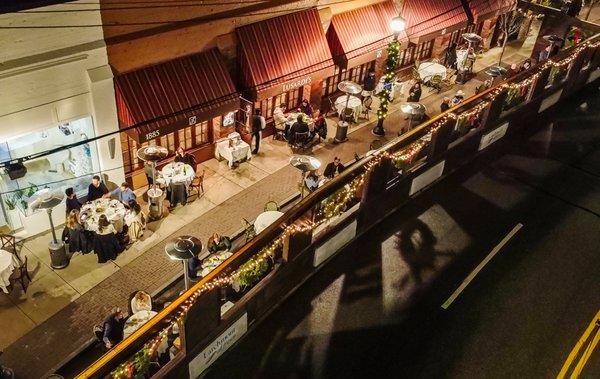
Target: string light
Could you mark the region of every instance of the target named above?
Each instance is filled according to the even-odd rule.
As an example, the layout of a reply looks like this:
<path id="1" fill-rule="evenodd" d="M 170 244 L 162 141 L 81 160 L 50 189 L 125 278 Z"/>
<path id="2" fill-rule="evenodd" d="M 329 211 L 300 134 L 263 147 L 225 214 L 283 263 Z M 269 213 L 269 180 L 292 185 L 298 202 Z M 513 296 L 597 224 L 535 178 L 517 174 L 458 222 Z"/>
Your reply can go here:
<path id="1" fill-rule="evenodd" d="M 531 76 L 518 83 L 504 83 L 489 93 L 487 99 L 483 101 L 474 107 L 459 114 L 451 113 L 446 114 L 439 120 L 431 126 L 427 133 L 417 140 L 395 153 L 381 152 L 365 165 L 365 171 L 355 178 L 346 186 L 323 201 L 314 221 L 304 221 L 302 225 L 298 222 L 285 227 L 283 232 L 280 236 L 249 259 L 236 270 L 227 275 L 216 278 L 205 284 L 193 293 L 180 307 L 176 314 L 167 326 L 163 329 L 129 360 L 123 363 L 111 372 L 111 376 L 116 379 L 140 377 L 146 374 L 147 367 L 144 363 L 150 361 L 156 354 L 160 346 L 173 332 L 173 328 L 181 323 L 191 307 L 203 293 L 219 288 L 232 285 L 239 278 L 253 271 L 258 267 L 273 261 L 284 246 L 284 241 L 293 234 L 310 232 L 319 226 L 344 212 L 349 204 L 365 181 L 368 174 L 385 159 L 390 159 L 396 168 L 400 169 L 411 162 L 424 148 L 428 146 L 434 134 L 448 122 L 478 115 L 494 101 L 501 93 L 511 90 L 520 91 L 534 84 L 541 76 L 545 70 L 554 68 L 559 69 L 570 64 L 587 48 L 596 48 L 600 46 L 600 41 L 595 43 L 584 42 L 575 49 L 572 55 L 558 62 L 548 60 L 542 65 L 537 67 L 537 72 Z M 386 118 L 391 92 L 388 87 L 393 79 L 393 72 L 385 72 L 383 93 L 380 97 L 382 105 L 378 111 L 378 119 Z M 388 59 L 387 68 L 396 67 L 399 55 L 400 45 L 399 41 L 393 41 L 388 47 Z"/>

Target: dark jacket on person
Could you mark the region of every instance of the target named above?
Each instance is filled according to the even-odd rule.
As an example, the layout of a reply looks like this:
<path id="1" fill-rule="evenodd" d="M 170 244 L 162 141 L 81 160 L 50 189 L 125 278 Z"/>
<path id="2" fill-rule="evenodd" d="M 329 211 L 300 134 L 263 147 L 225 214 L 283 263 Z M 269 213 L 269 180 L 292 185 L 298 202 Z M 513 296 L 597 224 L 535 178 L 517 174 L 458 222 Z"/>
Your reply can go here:
<path id="1" fill-rule="evenodd" d="M 174 160 L 175 162 L 179 162 L 190 165 L 191 166 L 194 168 L 195 166 L 195 159 L 193 155 L 186 153 L 182 156 L 178 154 L 176 155 Z"/>
<path id="2" fill-rule="evenodd" d="M 263 116 L 259 115 L 253 115 L 251 121 L 251 132 L 254 133 L 258 133 L 262 130 L 263 120 Z"/>
<path id="3" fill-rule="evenodd" d="M 373 72 L 369 72 L 366 76 L 363 83 L 363 89 L 366 91 L 374 91 L 376 87 L 376 82 L 375 73 Z"/>
<path id="4" fill-rule="evenodd" d="M 104 320 L 103 325 L 104 332 L 103 333 L 103 339 L 104 341 L 108 340 L 113 345 L 118 343 L 123 340 L 124 336 L 124 332 L 125 318 L 117 319 L 115 314 L 111 314 Z"/>
<path id="5" fill-rule="evenodd" d="M 296 133 L 308 133 L 309 131 L 309 127 L 307 123 L 303 122 L 295 122 L 290 129 L 290 134 L 289 139 L 291 143 L 295 142 Z"/>
<path id="6" fill-rule="evenodd" d="M 449 102 L 442 102 L 440 106 L 441 111 L 442 113 L 446 111 L 450 108 L 450 106 Z"/>
<path id="7" fill-rule="evenodd" d="M 73 209 L 80 210 L 82 206 L 82 205 L 75 195 L 73 198 L 66 197 L 66 213 L 69 214 L 71 210 L 75 210 Z"/>
<path id="8" fill-rule="evenodd" d="M 299 106 L 301 112 L 307 115 L 312 117 L 313 111 L 312 105 L 308 104 L 306 106 L 302 105 Z"/>
<path id="9" fill-rule="evenodd" d="M 421 86 L 417 87 L 413 86 L 410 90 L 409 92 L 409 96 L 408 100 L 411 102 L 418 102 L 420 99 L 422 91 L 420 87 Z"/>
<path id="10" fill-rule="evenodd" d="M 457 59 L 457 55 L 456 50 L 455 48 L 448 48 L 448 49 L 445 54 L 445 62 L 446 66 L 453 68 L 455 67 Z"/>
<path id="11" fill-rule="evenodd" d="M 336 166 L 334 162 L 331 162 L 327 164 L 327 165 L 324 172 L 324 176 L 331 179 L 335 177 L 336 172 L 339 173 L 337 174 L 342 173 L 345 168 L 345 167 L 341 162 Z"/>
<path id="12" fill-rule="evenodd" d="M 327 129 L 325 117 L 323 115 L 319 115 L 314 121 L 314 134 L 318 134 L 321 138 L 325 139 L 327 135 Z"/>
<path id="13" fill-rule="evenodd" d="M 187 266 L 188 274 L 189 278 L 194 279 L 198 278 L 198 271 L 200 270 L 201 266 L 201 261 L 197 256 L 187 260 Z"/>
<path id="14" fill-rule="evenodd" d="M 218 243 L 214 241 L 215 240 L 211 237 L 207 244 L 207 248 L 209 252 L 214 253 L 221 251 L 227 250 L 231 249 L 232 243 L 231 245 L 231 241 L 228 237 L 224 236 L 221 236 L 218 242 Z"/>
<path id="15" fill-rule="evenodd" d="M 89 185 L 88 190 L 87 201 L 92 201 L 100 198 L 109 192 L 106 186 L 102 181 L 99 185 L 100 186 L 96 187 L 92 184 Z"/>

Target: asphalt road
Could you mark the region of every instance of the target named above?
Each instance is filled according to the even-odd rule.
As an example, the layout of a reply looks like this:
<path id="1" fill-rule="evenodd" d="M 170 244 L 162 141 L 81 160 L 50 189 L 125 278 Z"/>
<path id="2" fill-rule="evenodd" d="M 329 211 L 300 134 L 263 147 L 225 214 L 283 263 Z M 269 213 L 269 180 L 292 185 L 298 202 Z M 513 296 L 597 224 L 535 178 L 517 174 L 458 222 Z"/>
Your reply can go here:
<path id="1" fill-rule="evenodd" d="M 532 137 L 508 143 L 500 153 L 482 158 L 436 185 L 339 255 L 286 301 L 236 346 L 217 361 L 207 374 L 208 378 L 330 378 L 334 377 L 455 378 L 521 378 L 556 377 L 570 353 L 600 309 L 600 95 L 595 91 L 587 95 L 588 111 L 577 109 L 582 100 L 573 101 Z M 513 235 L 445 310 L 441 307 L 460 284 L 512 230 Z M 582 373 L 582 377 L 600 378 L 600 347 L 596 347 Z M 572 368 L 578 363 L 585 349 L 575 355 Z"/>

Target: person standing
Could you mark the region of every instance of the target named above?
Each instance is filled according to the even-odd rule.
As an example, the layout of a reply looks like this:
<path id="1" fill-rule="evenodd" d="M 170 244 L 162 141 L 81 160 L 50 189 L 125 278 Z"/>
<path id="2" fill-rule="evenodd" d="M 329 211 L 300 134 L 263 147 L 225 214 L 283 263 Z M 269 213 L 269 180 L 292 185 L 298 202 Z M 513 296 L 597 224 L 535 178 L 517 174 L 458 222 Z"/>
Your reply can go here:
<path id="1" fill-rule="evenodd" d="M 123 340 L 124 336 L 125 314 L 118 308 L 114 308 L 104 321 L 103 324 L 103 336 L 102 340 L 104 343 L 106 348 L 110 349 Z"/>
<path id="2" fill-rule="evenodd" d="M 92 183 L 89 185 L 88 190 L 87 201 L 93 201 L 102 197 L 109 192 L 105 184 L 101 182 L 100 176 L 94 175 L 92 179 Z"/>
<path id="3" fill-rule="evenodd" d="M 422 92 L 420 82 L 417 81 L 410 89 L 409 94 L 408 101 L 411 102 L 419 102 Z"/>
<path id="4" fill-rule="evenodd" d="M 262 131 L 266 127 L 266 122 L 265 118 L 261 114 L 261 109 L 255 109 L 254 114 L 251 121 L 251 129 L 252 139 L 254 140 L 255 146 L 252 152 L 254 154 L 258 154 L 260 143 Z"/>
<path id="5" fill-rule="evenodd" d="M 444 97 L 442 102 L 440 106 L 440 109 L 442 113 L 446 111 L 450 108 L 450 98 L 446 97 Z"/>
<path id="6" fill-rule="evenodd" d="M 457 58 L 457 54 L 456 50 L 457 46 L 456 43 L 452 43 L 445 53 L 445 65 L 449 68 L 456 69 Z"/>
<path id="7" fill-rule="evenodd" d="M 371 68 L 372 69 L 369 69 L 364 79 L 363 84 L 363 90 L 372 94 L 376 87 L 377 82 L 376 81 L 375 74 L 375 70 Z"/>

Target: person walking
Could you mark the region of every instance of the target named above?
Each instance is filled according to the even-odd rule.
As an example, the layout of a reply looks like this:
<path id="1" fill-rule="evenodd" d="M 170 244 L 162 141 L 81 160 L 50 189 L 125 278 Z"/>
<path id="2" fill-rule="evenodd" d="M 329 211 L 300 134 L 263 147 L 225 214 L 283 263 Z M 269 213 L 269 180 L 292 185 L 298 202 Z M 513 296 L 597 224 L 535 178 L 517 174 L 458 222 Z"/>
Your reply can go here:
<path id="1" fill-rule="evenodd" d="M 254 114 L 251 121 L 251 134 L 254 141 L 254 148 L 252 152 L 254 154 L 258 154 L 260 143 L 262 131 L 266 127 L 266 122 L 265 118 L 261 114 L 261 109 L 255 109 Z"/>

